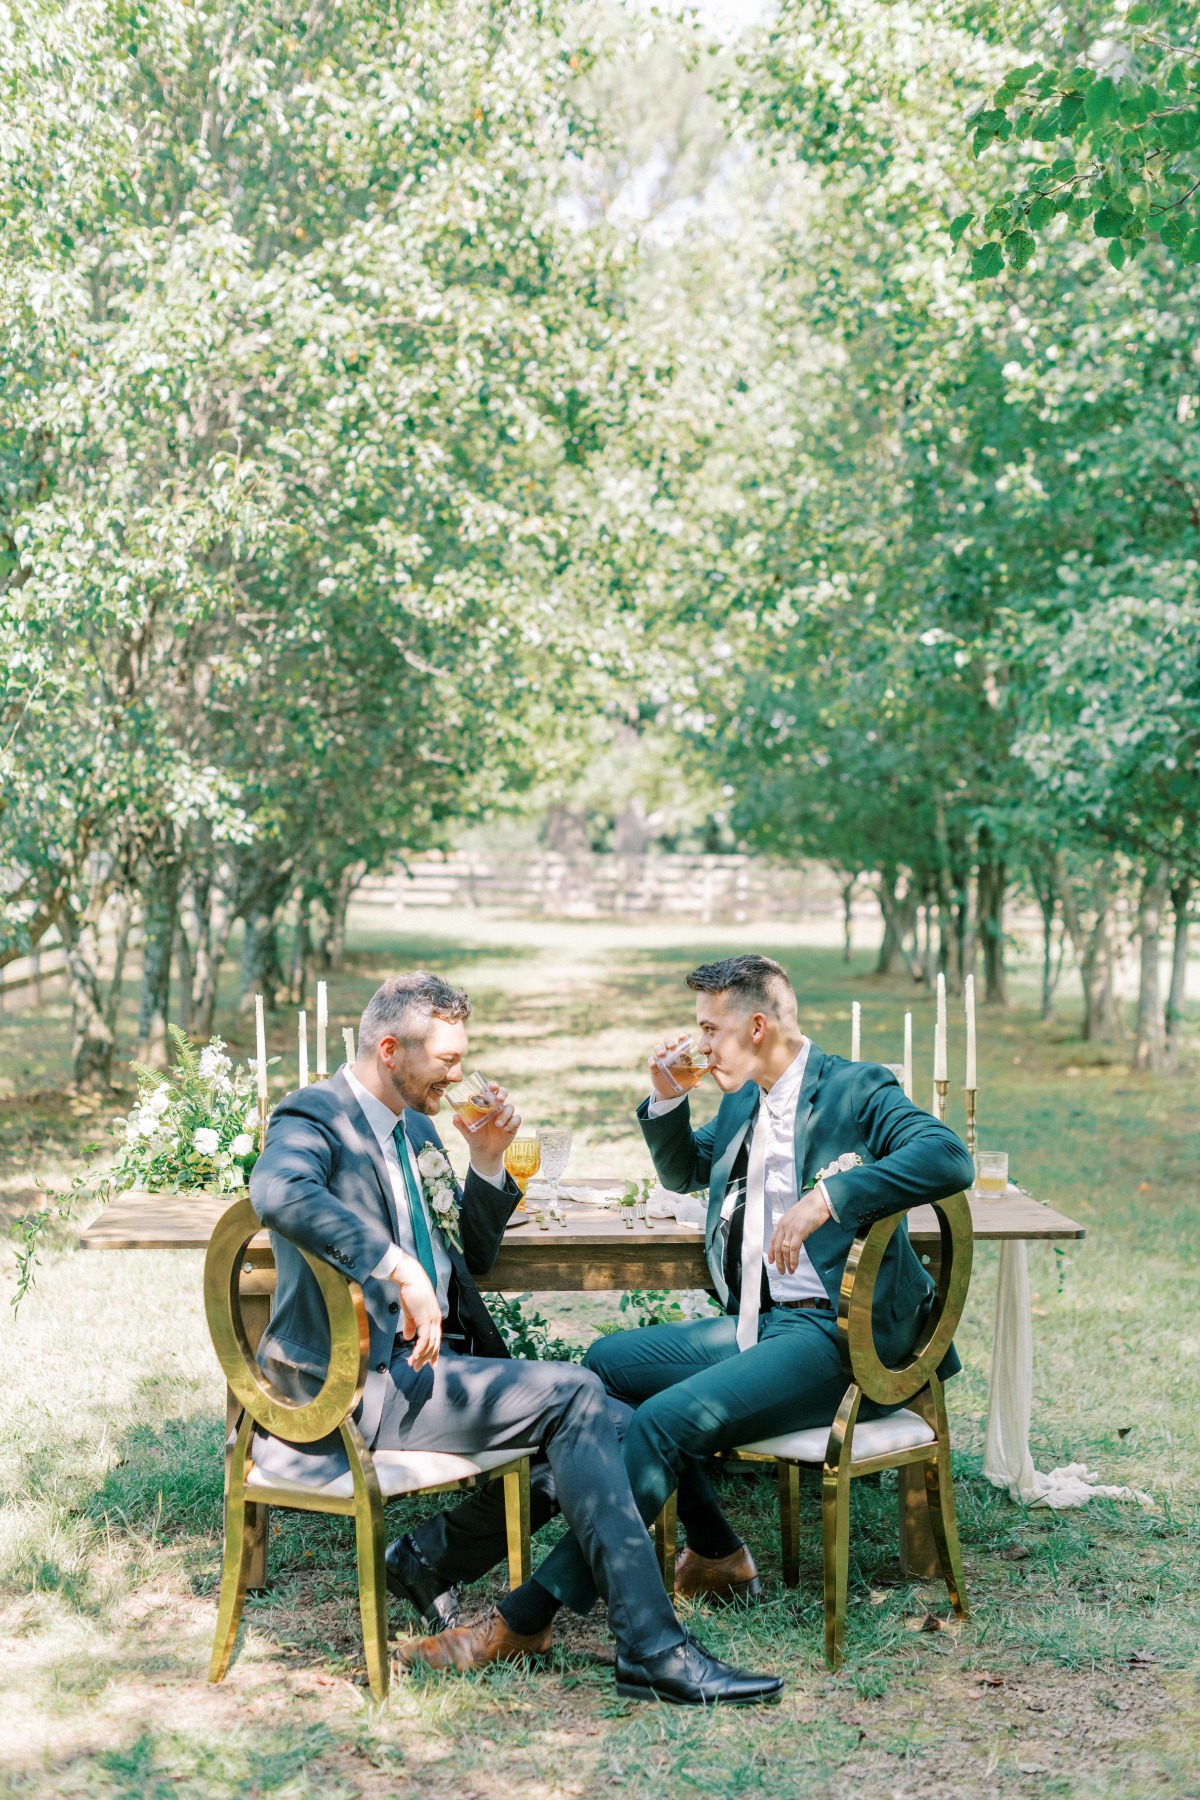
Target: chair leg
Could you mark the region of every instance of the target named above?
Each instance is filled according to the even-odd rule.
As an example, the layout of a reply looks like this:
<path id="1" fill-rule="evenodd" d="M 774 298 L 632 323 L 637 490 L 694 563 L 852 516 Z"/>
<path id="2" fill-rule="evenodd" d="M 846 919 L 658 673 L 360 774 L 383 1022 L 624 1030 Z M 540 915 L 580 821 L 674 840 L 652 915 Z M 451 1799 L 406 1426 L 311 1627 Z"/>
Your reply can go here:
<path id="1" fill-rule="evenodd" d="M 848 1583 L 848 1565 L 851 1469 L 853 1431 L 862 1391 L 853 1383 L 845 1396 L 831 1430 L 822 1477 L 822 1529 L 824 1576 L 825 1654 L 830 1668 L 835 1670 L 841 1665 Z"/>
<path id="2" fill-rule="evenodd" d="M 238 1630 L 247 1587 L 259 1508 L 246 1501 L 244 1488 L 246 1464 L 253 1427 L 251 1416 L 243 1413 L 234 1445 L 226 1459 L 224 1519 L 224 1554 L 217 1623 L 208 1681 L 218 1683 L 226 1672 Z"/>
<path id="3" fill-rule="evenodd" d="M 777 1464 L 780 1522 L 782 1576 L 785 1586 L 796 1587 L 799 1582 L 799 1467 L 796 1463 L 781 1461 Z"/>
<path id="4" fill-rule="evenodd" d="M 528 1458 L 524 1458 L 517 1469 L 504 1473 L 503 1481 L 509 1578 L 510 1589 L 514 1589 L 530 1579 L 531 1568 L 530 1513 L 530 1466 Z"/>
<path id="5" fill-rule="evenodd" d="M 930 1519 L 939 1562 L 955 1612 L 963 1619 L 969 1616 L 954 1500 L 948 1423 L 941 1384 L 933 1377 L 930 1384 L 936 1410 L 937 1454 L 925 1462 L 924 1467 Z"/>
<path id="6" fill-rule="evenodd" d="M 675 1579 L 674 1571 L 677 1539 L 677 1492 L 673 1489 L 655 1521 L 653 1530 L 655 1550 L 667 1595 L 674 1595 Z"/>
<path id="7" fill-rule="evenodd" d="M 360 1609 L 366 1666 L 372 1697 L 380 1702 L 388 1697 L 389 1681 L 383 1505 L 374 1468 L 356 1426 L 348 1420 L 339 1428 L 349 1458 L 354 1486 L 354 1510 Z"/>

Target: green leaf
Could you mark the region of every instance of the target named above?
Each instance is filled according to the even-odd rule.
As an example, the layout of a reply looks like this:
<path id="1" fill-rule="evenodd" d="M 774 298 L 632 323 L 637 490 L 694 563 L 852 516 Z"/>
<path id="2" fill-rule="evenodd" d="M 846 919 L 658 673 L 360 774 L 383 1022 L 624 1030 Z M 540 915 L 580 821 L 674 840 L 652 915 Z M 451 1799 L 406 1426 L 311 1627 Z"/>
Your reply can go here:
<path id="1" fill-rule="evenodd" d="M 986 243 L 974 251 L 971 260 L 971 279 L 979 280 L 988 279 L 999 274 L 1004 266 L 1004 254 L 1001 245 L 994 240 Z"/>
<path id="2" fill-rule="evenodd" d="M 1055 105 L 1034 124 L 1032 135 L 1036 142 L 1048 142 L 1060 136 L 1064 127 L 1060 105 Z"/>
<path id="3" fill-rule="evenodd" d="M 1095 131 L 1117 121 L 1120 111 L 1120 100 L 1115 82 L 1109 76 L 1103 76 L 1094 82 L 1084 97 L 1084 108 L 1089 123 Z"/>
<path id="4" fill-rule="evenodd" d="M 1063 128 L 1069 131 L 1083 114 L 1084 108 L 1084 100 L 1082 96 L 1074 93 L 1065 94 L 1060 104 L 1060 111 Z"/>
<path id="5" fill-rule="evenodd" d="M 1035 199 L 1028 211 L 1027 217 L 1029 226 L 1034 230 L 1038 230 L 1048 223 L 1056 214 L 1057 209 L 1055 200 L 1047 196 L 1043 195 Z"/>
<path id="6" fill-rule="evenodd" d="M 1097 236 L 1103 238 L 1118 238 L 1122 236 L 1132 215 L 1132 209 L 1122 195 L 1115 195 L 1096 212 L 1094 223 L 1094 229 Z"/>
<path id="7" fill-rule="evenodd" d="M 1182 248 L 1194 224 L 1192 217 L 1186 213 L 1171 214 L 1159 228 L 1159 235 L 1162 242 L 1169 248 L 1177 250 Z"/>
<path id="8" fill-rule="evenodd" d="M 953 244 L 957 245 L 973 221 L 975 215 L 969 211 L 958 215 L 952 220 L 949 229 L 950 236 Z"/>
<path id="9" fill-rule="evenodd" d="M 1175 153 L 1190 149 L 1200 143 L 1200 107 L 1195 107 L 1186 111 L 1166 116 L 1162 119 L 1160 127 L 1163 141 L 1168 150 Z"/>
<path id="10" fill-rule="evenodd" d="M 1200 227 L 1197 227 L 1189 236 L 1181 251 L 1181 260 L 1187 267 L 1200 261 Z"/>
<path id="11" fill-rule="evenodd" d="M 1122 243 L 1118 240 L 1109 244 L 1107 258 L 1113 269 L 1120 270 L 1124 266 L 1126 259 L 1126 252 Z"/>
<path id="12" fill-rule="evenodd" d="M 1031 234 L 1022 230 L 1015 230 L 1007 236 L 1004 243 L 1004 250 L 1008 261 L 1015 270 L 1020 271 L 1027 265 L 1036 247 L 1035 240 Z"/>

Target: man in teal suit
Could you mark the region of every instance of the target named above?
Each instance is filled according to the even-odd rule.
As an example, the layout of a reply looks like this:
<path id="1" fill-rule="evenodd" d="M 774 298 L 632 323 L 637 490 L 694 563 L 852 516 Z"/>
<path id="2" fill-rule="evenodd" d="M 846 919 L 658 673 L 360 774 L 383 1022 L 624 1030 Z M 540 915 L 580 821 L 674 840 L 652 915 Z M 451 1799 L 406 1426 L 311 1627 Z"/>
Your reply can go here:
<path id="1" fill-rule="evenodd" d="M 687 1101 L 658 1064 L 663 1045 L 651 1063 L 653 1093 L 637 1112 L 660 1179 L 671 1191 L 709 1190 L 705 1254 L 723 1316 L 629 1331 L 597 1341 L 585 1358 L 613 1398 L 635 1409 L 624 1439 L 624 1455 L 642 1517 L 652 1519 L 675 1487 L 688 1544 L 677 1565 L 677 1591 L 729 1597 L 757 1593 L 757 1574 L 749 1551 L 722 1515 L 700 1464 L 712 1452 L 832 1421 L 848 1382 L 837 1347 L 836 1310 L 842 1272 L 857 1231 L 890 1214 L 949 1196 L 973 1183 L 973 1163 L 955 1133 L 910 1102 L 888 1069 L 825 1054 L 801 1032 L 793 986 L 778 962 L 752 954 L 705 965 L 686 978 L 697 997 L 698 1044 L 724 1097 L 713 1121 L 693 1130 Z M 877 1345 L 885 1361 L 898 1365 L 913 1350 L 935 1292 L 901 1225 L 888 1246 L 877 1281 L 874 1311 Z M 556 1551 L 538 1573 L 540 1581 L 554 1588 Z M 961 1366 L 952 1347 L 938 1372 L 945 1377 Z"/>

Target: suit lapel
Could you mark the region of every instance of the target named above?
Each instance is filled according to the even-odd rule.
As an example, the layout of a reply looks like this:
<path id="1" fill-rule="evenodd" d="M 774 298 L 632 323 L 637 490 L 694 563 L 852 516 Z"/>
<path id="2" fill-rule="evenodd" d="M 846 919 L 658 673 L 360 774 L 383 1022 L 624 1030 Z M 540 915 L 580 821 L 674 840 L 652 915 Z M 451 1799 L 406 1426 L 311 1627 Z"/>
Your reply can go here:
<path id="1" fill-rule="evenodd" d="M 390 1174 L 379 1143 L 352 1089 L 339 1068 L 332 1079 L 343 1105 L 351 1138 L 352 1147 L 371 1162 L 378 1181 L 381 1202 L 394 1242 L 399 1242 L 399 1228 Z"/>
<path id="2" fill-rule="evenodd" d="M 814 1100 L 826 1057 L 811 1041 L 803 1079 L 797 1101 L 794 1131 L 794 1150 L 797 1190 L 798 1195 L 805 1190 L 804 1172 L 808 1143 L 809 1129 Z"/>

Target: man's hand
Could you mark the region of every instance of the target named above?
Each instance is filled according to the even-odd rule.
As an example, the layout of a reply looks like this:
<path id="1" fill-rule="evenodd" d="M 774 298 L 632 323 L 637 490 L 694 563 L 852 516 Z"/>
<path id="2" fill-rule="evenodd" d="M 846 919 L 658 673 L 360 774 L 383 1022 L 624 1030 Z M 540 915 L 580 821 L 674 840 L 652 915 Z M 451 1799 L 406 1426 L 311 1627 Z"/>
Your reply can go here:
<path id="1" fill-rule="evenodd" d="M 656 1044 L 653 1052 L 648 1061 L 653 1091 L 662 1100 L 671 1100 L 680 1098 L 681 1089 L 661 1067 L 661 1062 L 672 1048 L 682 1041 L 687 1034 L 682 1032 Z"/>
<path id="2" fill-rule="evenodd" d="M 399 1290 L 404 1340 L 416 1339 L 407 1361 L 414 1370 L 436 1363 L 439 1355 L 442 1331 L 442 1316 L 435 1291 L 425 1271 L 415 1258 L 404 1254 L 392 1278 Z"/>
<path id="3" fill-rule="evenodd" d="M 818 1189 L 811 1189 L 783 1214 L 776 1225 L 768 1251 L 768 1260 L 782 1274 L 794 1274 L 798 1265 L 800 1250 L 805 1240 L 833 1215 Z"/>
<path id="4" fill-rule="evenodd" d="M 504 1180 L 504 1153 L 520 1129 L 521 1119 L 508 1099 L 508 1091 L 494 1082 L 489 1082 L 489 1086 L 501 1104 L 499 1111 L 473 1132 L 469 1131 L 455 1113 L 454 1123 L 469 1144 L 471 1164 L 477 1174 L 494 1185 L 501 1186 Z"/>

